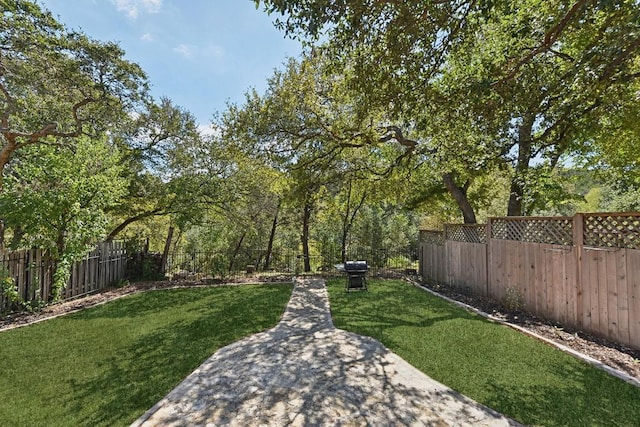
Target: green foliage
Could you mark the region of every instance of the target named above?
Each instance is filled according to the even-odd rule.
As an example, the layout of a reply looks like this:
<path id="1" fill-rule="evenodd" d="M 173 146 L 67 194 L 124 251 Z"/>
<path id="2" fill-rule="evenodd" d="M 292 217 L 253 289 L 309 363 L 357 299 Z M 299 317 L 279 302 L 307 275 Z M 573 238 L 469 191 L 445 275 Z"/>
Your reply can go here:
<path id="1" fill-rule="evenodd" d="M 22 232 L 22 247 L 41 247 L 49 250 L 55 263 L 53 296 L 56 300 L 65 285 L 73 262 L 85 254 L 88 249 L 104 237 L 107 220 L 105 210 L 116 203 L 124 193 L 126 183 L 121 177 L 120 155 L 110 143 L 103 139 L 94 140 L 80 139 L 72 152 L 69 148 L 42 145 L 25 148 L 11 165 L 11 175 L 6 179 L 5 189 L 0 195 L 0 214 L 4 219 L 6 226 Z"/>
<path id="2" fill-rule="evenodd" d="M 469 198 L 468 190 L 478 178 L 488 179 L 505 172 L 511 173 L 508 214 L 519 215 L 541 209 L 563 197 L 562 188 L 552 181 L 553 172 L 563 154 L 589 154 L 590 144 L 598 146 L 609 160 L 621 163 L 632 170 L 637 158 L 637 112 L 640 102 L 637 96 L 640 65 L 637 34 L 640 29 L 640 10 L 634 0 L 611 2 L 520 1 L 472 2 L 463 0 L 447 2 L 382 2 L 352 1 L 348 2 L 256 0 L 267 12 L 282 15 L 276 23 L 290 35 L 304 38 L 316 54 L 331 58 L 329 68 L 345 73 L 345 87 L 354 94 L 352 99 L 365 99 L 368 108 L 385 111 L 388 117 L 416 132 L 422 142 L 414 154 L 427 157 L 419 161 L 439 172 L 454 175 L 460 198 Z"/>
<path id="3" fill-rule="evenodd" d="M 36 289 L 34 298 L 25 302 L 19 293 L 14 279 L 6 269 L 0 267 L 0 295 L 5 301 L 6 311 L 19 310 L 24 310 L 30 312 L 37 311 L 44 307 L 45 303 L 40 297 L 39 282 L 37 276 L 34 276 L 34 280 L 31 286 Z"/>
<path id="4" fill-rule="evenodd" d="M 154 230 L 167 229 L 170 223 L 180 226 L 198 222 L 206 203 L 215 203 L 223 194 L 217 153 L 213 142 L 201 135 L 194 116 L 186 110 L 173 104 L 169 99 L 162 98 L 159 103 L 152 101 L 147 102 L 143 111 L 127 120 L 114 135 L 114 139 L 122 154 L 123 176 L 128 182 L 127 194 L 110 210 L 109 239 L 136 239 L 152 236 L 151 246 L 161 252 L 164 242 L 164 236 L 160 237 Z"/>
<path id="5" fill-rule="evenodd" d="M 14 306 L 20 304 L 22 300 L 19 294 L 14 280 L 9 273 L 4 268 L 0 268 L 0 294 L 8 303 L 9 307 Z"/>
<path id="6" fill-rule="evenodd" d="M 511 287 L 507 287 L 505 291 L 505 295 L 502 302 L 505 308 L 511 311 L 518 311 L 522 309 L 524 304 L 523 302 L 524 300 L 522 295 L 518 289 Z"/>
<path id="7" fill-rule="evenodd" d="M 124 59 L 124 51 L 115 43 L 92 40 L 83 33 L 69 30 L 55 20 L 51 14 L 30 0 L 6 0 L 0 4 L 0 44 L 3 48 L 0 60 L 0 109 L 3 113 L 3 123 L 0 135 L 0 172 L 4 174 L 4 168 L 16 151 L 30 145 L 55 142 L 72 144 L 75 139 L 87 134 L 95 136 L 116 127 L 137 104 L 146 97 L 147 84 L 144 72 L 136 65 Z"/>

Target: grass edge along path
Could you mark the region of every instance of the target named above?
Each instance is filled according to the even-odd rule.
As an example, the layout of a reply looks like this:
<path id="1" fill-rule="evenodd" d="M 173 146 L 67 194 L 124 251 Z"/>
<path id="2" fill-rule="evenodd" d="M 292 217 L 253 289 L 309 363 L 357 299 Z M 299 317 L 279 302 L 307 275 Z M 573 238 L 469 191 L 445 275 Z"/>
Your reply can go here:
<path id="1" fill-rule="evenodd" d="M 608 374 L 555 348 L 510 328 L 490 321 L 402 281 L 369 280 L 369 292 L 345 292 L 344 279 L 327 281 L 333 321 L 336 327 L 375 338 L 408 362 L 434 379 L 507 416 L 527 425 L 546 426 L 637 426 L 640 419 L 640 389 Z"/>
<path id="2" fill-rule="evenodd" d="M 249 335 L 271 328 L 280 320 L 291 294 L 292 284 L 256 285 L 160 290 L 127 296 L 105 304 L 36 324 L 0 333 L 0 426 L 59 426 L 80 425 L 105 426 L 128 425 L 152 406 L 218 349 Z"/>

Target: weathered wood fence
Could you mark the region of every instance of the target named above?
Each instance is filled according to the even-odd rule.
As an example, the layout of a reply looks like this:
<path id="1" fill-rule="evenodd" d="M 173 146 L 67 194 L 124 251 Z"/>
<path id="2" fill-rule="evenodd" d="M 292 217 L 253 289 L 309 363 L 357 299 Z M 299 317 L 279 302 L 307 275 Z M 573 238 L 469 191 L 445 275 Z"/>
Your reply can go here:
<path id="1" fill-rule="evenodd" d="M 490 219 L 486 225 L 447 224 L 442 231 L 420 231 L 420 273 L 425 280 L 466 288 L 493 299 L 502 300 L 507 294 L 519 297 L 524 309 L 539 316 L 598 335 L 640 350 L 640 212 L 630 213 L 596 213 L 578 214 L 573 217 L 511 217 Z"/>
<path id="2" fill-rule="evenodd" d="M 105 242 L 100 244 L 80 261 L 75 263 L 72 269 L 70 278 L 62 294 L 62 300 L 71 299 L 106 288 L 124 277 L 125 273 L 127 256 L 124 246 L 121 242 Z M 39 249 L 33 249 L 5 253 L 0 260 L 4 269 L 14 281 L 15 286 L 21 299 L 25 301 L 41 300 L 46 301 L 50 299 L 52 287 L 52 262 L 46 251 Z M 7 302 L 0 294 L 0 310 L 6 308 Z"/>

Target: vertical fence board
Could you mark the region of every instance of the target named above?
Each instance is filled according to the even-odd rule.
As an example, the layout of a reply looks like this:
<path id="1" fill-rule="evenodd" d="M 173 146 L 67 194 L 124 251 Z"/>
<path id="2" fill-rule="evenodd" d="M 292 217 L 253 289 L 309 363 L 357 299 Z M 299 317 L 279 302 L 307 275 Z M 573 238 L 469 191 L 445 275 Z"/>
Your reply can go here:
<path id="1" fill-rule="evenodd" d="M 607 307 L 608 303 L 607 256 L 607 251 L 601 251 L 598 258 L 599 263 L 598 268 L 597 282 L 598 292 L 598 305 L 599 327 L 596 333 L 601 334 L 606 334 L 609 329 Z"/>
<path id="2" fill-rule="evenodd" d="M 461 261 L 460 252 L 460 246 L 456 244 L 457 242 L 447 240 L 445 243 L 444 248 L 446 256 L 446 278 L 445 283 L 454 286 L 458 287 L 462 285 L 462 279 L 460 276 L 460 265 Z"/>
<path id="3" fill-rule="evenodd" d="M 608 330 L 605 332 L 614 340 L 620 342 L 619 330 L 620 326 L 618 312 L 618 287 L 617 260 L 618 256 L 621 251 L 616 251 L 614 252 L 605 252 L 604 256 L 606 263 L 605 282 L 600 284 L 600 285 L 607 288 L 607 301 L 606 310 Z"/>
<path id="4" fill-rule="evenodd" d="M 601 253 L 594 250 L 588 250 L 589 254 L 589 260 L 591 265 L 590 272 L 591 270 L 591 275 L 589 279 L 589 284 L 591 291 L 591 308 L 590 313 L 592 331 L 597 333 L 600 329 L 600 310 L 599 306 L 600 300 L 599 275 L 599 271 L 601 267 Z"/>
<path id="5" fill-rule="evenodd" d="M 629 330 L 630 342 L 633 347 L 640 349 L 640 250 L 628 249 L 626 255 L 626 259 L 627 273 L 626 277 L 627 281 L 629 298 Z"/>
<path id="6" fill-rule="evenodd" d="M 82 279 L 84 287 L 84 292 L 91 292 L 94 290 L 91 284 L 90 277 L 91 254 L 90 252 L 85 259 L 84 263 L 83 274 Z"/>
<path id="7" fill-rule="evenodd" d="M 44 299 L 44 282 L 43 278 L 44 272 L 42 256 L 42 250 L 34 250 L 34 264 L 35 276 L 37 279 L 37 286 L 33 286 L 38 288 L 37 291 L 39 294 L 39 298 Z"/>
<path id="8" fill-rule="evenodd" d="M 518 290 L 520 296 L 524 296 L 524 290 L 526 285 L 524 282 L 524 267 L 527 261 L 525 247 L 522 247 L 522 245 L 512 245 L 513 247 L 511 254 L 513 257 L 513 271 L 512 276 L 510 282 L 513 287 Z"/>
<path id="9" fill-rule="evenodd" d="M 88 278 L 92 291 L 98 290 L 99 288 L 97 280 L 98 278 L 98 271 L 97 264 L 96 251 L 94 250 L 91 254 L 88 271 L 89 271 L 89 278 Z"/>
<path id="10" fill-rule="evenodd" d="M 582 320 L 582 327 L 586 330 L 591 330 L 591 318 L 592 320 L 591 311 L 592 308 L 591 303 L 592 295 L 591 282 L 592 276 L 591 271 L 595 264 L 591 262 L 592 252 L 583 249 L 581 261 L 579 268 L 581 271 L 581 277 L 582 299 L 581 297 L 582 305 L 582 312 L 580 313 Z"/>
<path id="11" fill-rule="evenodd" d="M 44 284 L 43 300 L 47 301 L 50 300 L 52 291 L 52 273 L 51 258 L 49 252 L 43 252 L 43 286 Z"/>
<path id="12" fill-rule="evenodd" d="M 487 269 L 486 244 L 470 243 L 466 243 L 466 245 L 470 254 L 471 263 L 470 267 L 465 270 L 467 273 L 471 275 L 468 279 L 470 283 L 475 285 L 475 291 L 481 295 L 486 296 L 487 278 Z"/>
<path id="13" fill-rule="evenodd" d="M 627 252 L 632 250 L 625 249 L 618 252 L 615 262 L 616 266 L 615 272 L 616 278 L 618 295 L 616 308 L 618 319 L 618 335 L 620 342 L 628 346 L 631 345 L 629 331 L 629 304 L 628 281 L 627 279 L 629 272 L 627 268 Z"/>
<path id="14" fill-rule="evenodd" d="M 533 313 L 535 309 L 535 273 L 536 269 L 534 253 L 535 253 L 531 245 L 524 245 L 523 252 L 523 286 L 521 290 L 522 298 L 523 296 L 524 309 Z"/>
<path id="15" fill-rule="evenodd" d="M 577 288 L 576 265 L 577 261 L 576 257 L 575 248 L 571 248 L 565 252 L 564 281 L 564 296 L 563 300 L 564 304 L 564 308 L 561 308 L 561 312 L 566 313 L 564 322 L 565 321 L 567 325 L 576 328 L 578 327 L 578 319 L 576 313 L 576 306 L 578 287 Z"/>
<path id="16" fill-rule="evenodd" d="M 561 261 L 560 252 L 558 252 L 554 246 L 549 248 L 545 248 L 545 255 L 547 268 L 549 272 L 548 276 L 545 281 L 546 295 L 547 318 L 556 318 L 557 310 L 556 312 L 558 298 L 560 294 L 561 288 L 560 275 L 561 277 Z"/>
<path id="17" fill-rule="evenodd" d="M 552 299 L 554 292 L 554 286 L 553 282 L 554 278 L 554 262 L 550 248 L 540 245 L 538 249 L 543 260 L 543 275 L 542 282 L 540 285 L 543 300 L 541 301 L 543 313 L 543 317 L 548 319 L 552 317 Z"/>
<path id="18" fill-rule="evenodd" d="M 530 245 L 534 253 L 535 273 L 535 280 L 534 285 L 535 291 L 534 296 L 535 300 L 534 304 L 536 312 L 542 316 L 546 317 L 546 302 L 544 284 L 546 272 L 545 259 L 545 252 L 538 247 L 540 246 Z"/>
<path id="19" fill-rule="evenodd" d="M 516 244 L 518 242 L 510 241 L 505 241 L 504 251 L 505 261 L 504 269 L 505 273 L 505 283 L 508 288 L 512 288 L 517 289 L 519 280 L 517 276 L 519 253 L 518 248 Z M 503 298 L 507 294 L 503 291 Z"/>
<path id="20" fill-rule="evenodd" d="M 497 300 L 501 299 L 501 293 L 498 291 L 501 289 L 503 281 L 501 265 L 502 253 L 502 240 L 490 239 L 489 243 L 490 247 L 489 269 L 491 273 L 491 280 L 489 286 L 491 298 Z"/>
<path id="21" fill-rule="evenodd" d="M 16 272 L 17 282 L 19 285 L 19 293 L 22 298 L 25 299 L 28 297 L 28 292 L 25 274 L 25 269 L 26 265 L 25 261 L 26 253 L 28 251 L 20 251 L 18 257 L 15 262 L 16 268 Z"/>
<path id="22" fill-rule="evenodd" d="M 32 249 L 27 251 L 27 269 L 26 280 L 28 284 L 28 290 L 26 299 L 30 300 L 35 300 L 35 272 L 34 259 L 35 251 L 36 250 Z"/>
<path id="23" fill-rule="evenodd" d="M 585 320 L 585 299 L 588 298 L 588 293 L 584 291 L 583 272 L 584 240 L 584 215 L 579 213 L 574 216 L 572 227 L 573 252 L 575 256 L 574 260 L 575 264 L 575 298 L 575 311 L 576 327 L 583 327 Z"/>

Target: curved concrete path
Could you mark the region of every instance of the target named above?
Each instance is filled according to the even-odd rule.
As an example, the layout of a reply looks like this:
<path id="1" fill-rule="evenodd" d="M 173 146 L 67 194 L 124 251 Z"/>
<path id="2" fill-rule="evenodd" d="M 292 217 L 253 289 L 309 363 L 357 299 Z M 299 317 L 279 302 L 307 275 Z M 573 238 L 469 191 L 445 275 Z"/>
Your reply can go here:
<path id="1" fill-rule="evenodd" d="M 275 328 L 249 337 L 219 350 L 136 422 L 132 426 L 326 426 L 518 426 L 515 422 L 443 386 L 416 369 L 373 339 L 337 329 L 332 324 L 326 287 L 322 279 L 298 278 L 283 318 Z"/>

